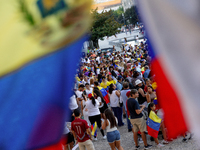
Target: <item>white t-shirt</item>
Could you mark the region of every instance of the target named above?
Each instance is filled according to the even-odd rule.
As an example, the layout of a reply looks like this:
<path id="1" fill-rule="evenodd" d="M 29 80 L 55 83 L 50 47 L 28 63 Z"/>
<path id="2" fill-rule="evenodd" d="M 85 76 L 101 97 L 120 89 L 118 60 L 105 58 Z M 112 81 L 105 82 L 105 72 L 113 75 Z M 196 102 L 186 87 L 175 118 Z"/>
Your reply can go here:
<path id="1" fill-rule="evenodd" d="M 93 92 L 93 89 L 91 87 L 89 91 L 88 89 L 85 90 L 88 97 L 88 93 L 89 94 Z"/>
<path id="2" fill-rule="evenodd" d="M 126 61 L 129 61 L 131 59 L 129 58 L 125 58 Z"/>
<path id="3" fill-rule="evenodd" d="M 67 126 L 67 122 L 65 122 L 64 130 L 63 134 L 68 134 L 70 131 Z"/>
<path id="4" fill-rule="evenodd" d="M 100 103 L 101 101 L 101 105 L 98 107 L 101 108 L 105 105 L 104 104 L 101 99 L 101 97 L 97 97 L 97 99 L 99 102 Z"/>
<path id="5" fill-rule="evenodd" d="M 129 50 L 129 45 L 125 46 L 125 49 L 128 50 Z"/>
<path id="6" fill-rule="evenodd" d="M 99 55 L 96 59 L 96 62 L 97 60 L 99 65 L 100 63 L 100 58 Z"/>
<path id="7" fill-rule="evenodd" d="M 110 95 L 110 106 L 113 107 L 118 107 L 119 105 L 119 98 L 116 94 L 116 90 L 115 90 L 111 92 L 113 93 L 111 94 Z"/>
<path id="8" fill-rule="evenodd" d="M 100 69 L 98 67 L 96 71 L 98 76 L 99 73 L 100 75 Z"/>
<path id="9" fill-rule="evenodd" d="M 83 92 L 78 90 L 76 92 L 77 98 L 84 98 L 82 96 Z M 78 105 L 81 105 L 81 101 L 78 101 Z"/>
<path id="10" fill-rule="evenodd" d="M 95 99 L 96 102 L 95 107 L 92 103 L 92 100 L 87 100 L 85 104 L 86 104 L 86 107 L 84 108 L 88 109 L 88 116 L 92 116 L 99 115 L 100 114 L 99 107 L 99 101 Z"/>
<path id="11" fill-rule="evenodd" d="M 72 111 L 78 108 L 78 106 L 75 95 L 71 96 L 70 98 L 69 107 L 71 111 L 72 109 Z"/>

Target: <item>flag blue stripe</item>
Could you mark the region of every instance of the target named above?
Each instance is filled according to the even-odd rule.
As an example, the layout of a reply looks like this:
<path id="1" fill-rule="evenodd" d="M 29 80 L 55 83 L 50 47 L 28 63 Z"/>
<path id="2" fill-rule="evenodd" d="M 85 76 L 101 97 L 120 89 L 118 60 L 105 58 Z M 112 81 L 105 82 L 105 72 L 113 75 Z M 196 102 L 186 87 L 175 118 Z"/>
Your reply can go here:
<path id="1" fill-rule="evenodd" d="M 159 131 L 160 127 L 160 123 L 155 122 L 149 118 L 148 118 L 146 123 L 147 123 L 148 126 L 153 129 L 157 131 Z"/>
<path id="2" fill-rule="evenodd" d="M 69 98 L 71 93 L 71 89 L 74 81 L 74 75 L 76 70 L 76 66 L 80 57 L 80 53 L 83 43 L 88 37 L 83 37 L 76 42 L 50 55 L 33 62 L 15 72 L 4 77 L 0 79 L 0 104 L 0 149 L 4 149 L 8 150 L 10 149 L 21 150 L 27 148 L 40 147 L 40 146 L 48 144 L 52 142 L 56 142 L 62 134 L 62 130 L 66 116 Z M 53 125 L 46 124 L 46 129 L 42 123 L 41 119 L 47 119 L 46 122 Z M 40 142 L 36 142 L 37 137 L 31 137 L 37 135 Z M 53 118 L 56 118 L 58 123 L 54 122 Z M 52 111 L 55 111 L 55 115 L 54 113 L 52 117 Z M 51 110 L 46 110 L 50 108 L 54 108 Z M 51 135 L 56 131 L 55 135 Z M 43 125 L 41 130 L 40 125 Z M 42 140 L 38 137 L 43 137 Z M 31 143 L 32 140 L 36 143 Z"/>

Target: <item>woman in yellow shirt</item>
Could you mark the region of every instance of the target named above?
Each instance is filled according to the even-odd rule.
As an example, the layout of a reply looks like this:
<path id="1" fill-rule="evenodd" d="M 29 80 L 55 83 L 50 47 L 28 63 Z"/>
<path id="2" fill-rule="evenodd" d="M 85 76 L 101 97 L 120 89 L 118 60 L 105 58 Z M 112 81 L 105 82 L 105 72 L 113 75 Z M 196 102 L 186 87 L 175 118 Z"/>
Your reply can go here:
<path id="1" fill-rule="evenodd" d="M 108 89 L 108 85 L 109 87 L 108 82 L 105 77 L 104 75 L 102 78 L 102 81 L 100 85 L 102 88 L 106 89 L 107 92 Z"/>
<path id="2" fill-rule="evenodd" d="M 116 84 L 116 83 L 115 79 L 114 81 L 111 75 L 108 75 L 107 78 L 108 82 L 108 86 L 110 86 L 110 84 Z"/>

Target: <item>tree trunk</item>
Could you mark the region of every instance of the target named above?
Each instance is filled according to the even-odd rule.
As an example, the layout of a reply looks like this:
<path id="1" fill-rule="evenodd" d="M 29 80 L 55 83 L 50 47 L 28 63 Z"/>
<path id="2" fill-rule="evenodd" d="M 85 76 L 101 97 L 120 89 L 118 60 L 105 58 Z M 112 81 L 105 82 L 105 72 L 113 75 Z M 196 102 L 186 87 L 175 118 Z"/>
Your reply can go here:
<path id="1" fill-rule="evenodd" d="M 95 39 L 94 41 L 93 39 L 93 44 L 94 48 L 98 48 L 99 47 L 98 40 L 99 39 Z"/>

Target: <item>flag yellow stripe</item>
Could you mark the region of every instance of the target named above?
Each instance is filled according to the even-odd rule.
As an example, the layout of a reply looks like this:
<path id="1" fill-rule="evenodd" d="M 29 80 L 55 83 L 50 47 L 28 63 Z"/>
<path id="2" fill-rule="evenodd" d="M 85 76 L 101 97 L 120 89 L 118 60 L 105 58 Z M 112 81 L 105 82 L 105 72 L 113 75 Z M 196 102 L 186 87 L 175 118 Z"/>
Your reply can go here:
<path id="1" fill-rule="evenodd" d="M 80 13 L 80 17 L 76 20 L 72 20 L 70 25 L 63 27 L 57 15 L 57 14 L 49 16 L 43 19 L 42 19 L 38 8 L 36 4 L 37 0 L 24 0 L 36 23 L 34 27 L 29 24 L 20 10 L 19 5 L 19 0 L 2 0 L 0 7 L 0 15 L 2 16 L 0 22 L 0 57 L 1 55 L 0 64 L 0 77 L 20 68 L 20 67 L 33 60 L 53 52 L 71 42 L 77 39 L 85 33 L 91 23 L 89 15 L 90 12 L 91 0 L 77 0 L 79 1 L 65 0 L 65 2 L 69 8 L 69 12 L 77 9 Z M 65 16 L 66 11 L 60 11 L 63 12 L 63 16 Z M 85 8 L 78 10 L 78 7 Z M 74 15 L 71 12 L 70 15 Z M 84 4 L 85 7 L 81 6 Z M 70 17 L 73 18 L 73 16 Z"/>
<path id="2" fill-rule="evenodd" d="M 155 122 L 160 123 L 161 123 L 162 119 L 158 117 L 155 113 L 156 112 L 150 111 L 150 113 L 149 118 Z"/>

